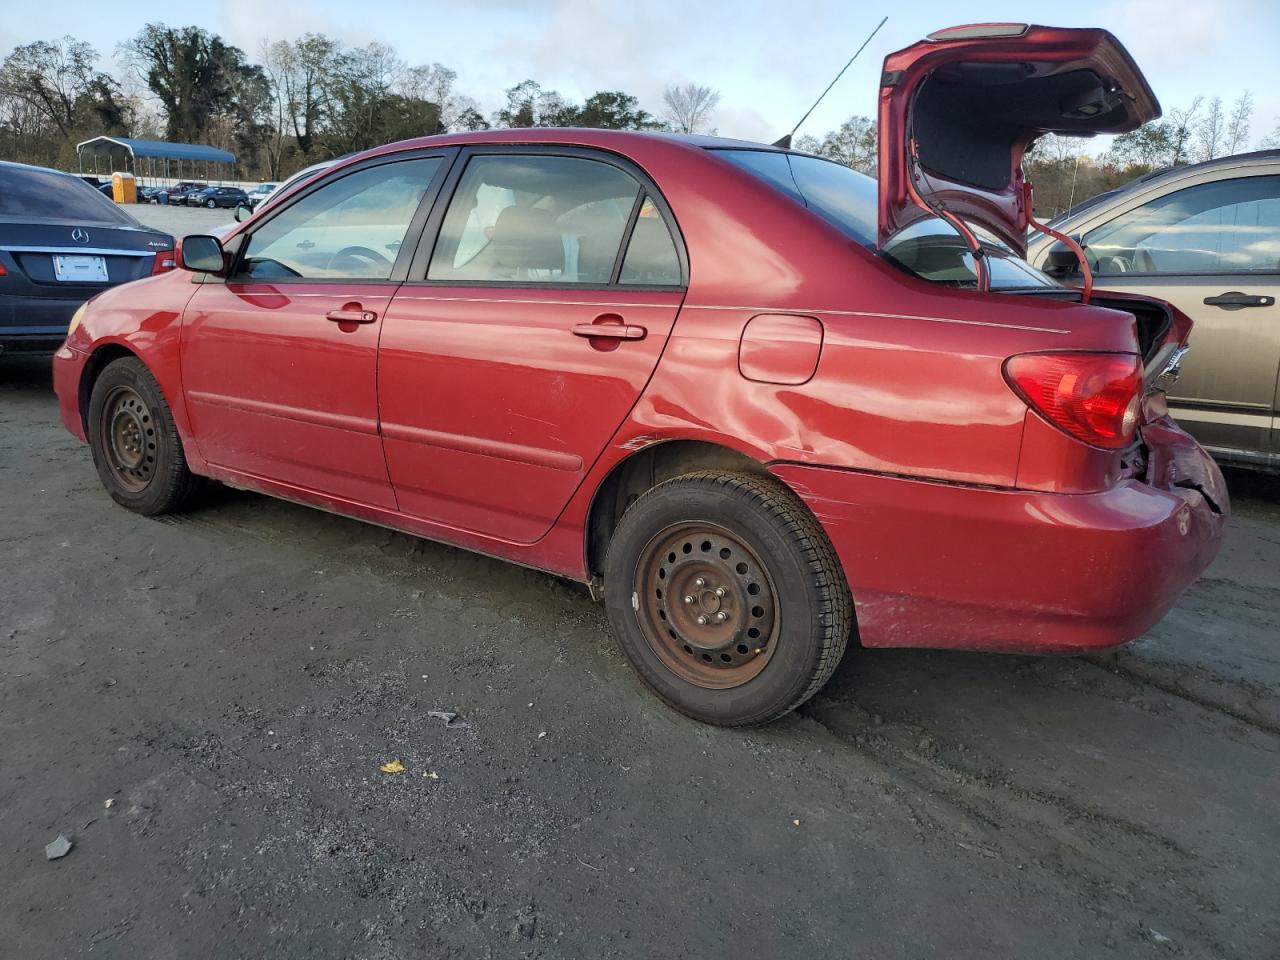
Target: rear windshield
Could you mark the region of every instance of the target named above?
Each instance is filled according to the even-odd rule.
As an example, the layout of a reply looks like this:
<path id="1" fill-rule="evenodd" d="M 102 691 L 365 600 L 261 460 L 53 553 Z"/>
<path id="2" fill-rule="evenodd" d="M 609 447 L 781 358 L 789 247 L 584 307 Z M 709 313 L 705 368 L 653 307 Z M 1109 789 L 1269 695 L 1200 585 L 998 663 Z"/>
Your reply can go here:
<path id="1" fill-rule="evenodd" d="M 79 223 L 95 223 L 116 226 L 138 226 L 137 222 L 121 210 L 95 188 L 75 177 L 39 168 L 0 165 L 0 217 L 36 221 L 73 221 Z"/>
<path id="2" fill-rule="evenodd" d="M 876 251 L 877 181 L 835 162 L 801 154 L 758 150 L 715 150 L 717 154 L 737 166 L 752 173 L 826 219 L 852 239 L 870 249 Z M 880 254 L 895 265 L 923 279 L 955 286 L 976 286 L 972 255 L 956 230 L 939 218 L 928 218 L 915 223 L 893 236 Z M 1060 286 L 1053 279 L 1032 267 L 991 234 L 976 230 L 988 256 L 991 288 L 1008 290 Z"/>

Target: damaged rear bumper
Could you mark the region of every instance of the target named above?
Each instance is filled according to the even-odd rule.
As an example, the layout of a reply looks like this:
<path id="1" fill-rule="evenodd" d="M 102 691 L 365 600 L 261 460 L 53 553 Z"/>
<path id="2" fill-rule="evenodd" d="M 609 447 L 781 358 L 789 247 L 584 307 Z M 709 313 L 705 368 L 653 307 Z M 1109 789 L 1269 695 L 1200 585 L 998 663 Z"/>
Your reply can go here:
<path id="1" fill-rule="evenodd" d="M 1145 480 L 1130 479 L 1099 493 L 1067 495 L 975 487 L 788 464 L 777 464 L 772 471 L 802 497 L 823 525 L 841 560 L 854 597 L 860 641 L 869 647 L 929 647 L 1037 653 L 1080 651 L 1118 645 L 1139 636 L 1160 619 L 1217 554 L 1229 513 L 1229 501 L 1219 468 L 1195 442 L 1167 418 L 1143 429 L 1151 458 Z"/>

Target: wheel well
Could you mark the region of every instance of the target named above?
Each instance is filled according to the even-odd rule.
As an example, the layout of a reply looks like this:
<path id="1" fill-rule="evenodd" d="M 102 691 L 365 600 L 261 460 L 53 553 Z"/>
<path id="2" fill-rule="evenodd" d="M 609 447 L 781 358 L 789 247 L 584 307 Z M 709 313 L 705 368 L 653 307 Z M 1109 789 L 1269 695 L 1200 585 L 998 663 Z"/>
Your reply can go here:
<path id="1" fill-rule="evenodd" d="M 94 383 L 106 366 L 115 360 L 124 357 L 136 357 L 135 353 L 118 344 L 107 344 L 94 352 L 86 363 L 81 375 L 79 402 L 81 421 L 87 432 L 90 399 Z"/>
<path id="2" fill-rule="evenodd" d="M 713 469 L 762 475 L 768 472 L 762 463 L 736 450 L 705 441 L 675 440 L 658 443 L 642 449 L 614 466 L 597 491 L 588 516 L 586 546 L 588 571 L 592 576 L 601 573 L 610 540 L 625 510 L 644 493 L 663 481 L 695 471 Z"/>

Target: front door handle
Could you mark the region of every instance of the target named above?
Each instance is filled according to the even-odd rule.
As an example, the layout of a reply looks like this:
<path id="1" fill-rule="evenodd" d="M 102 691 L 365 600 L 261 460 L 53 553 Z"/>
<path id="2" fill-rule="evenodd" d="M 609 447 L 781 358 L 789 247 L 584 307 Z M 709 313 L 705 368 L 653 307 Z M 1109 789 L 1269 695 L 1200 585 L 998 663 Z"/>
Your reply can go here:
<path id="1" fill-rule="evenodd" d="M 1276 300 L 1273 296 L 1259 295 L 1249 295 L 1235 290 L 1211 297 L 1206 297 L 1203 301 L 1204 305 L 1215 306 L 1229 310 L 1235 310 L 1250 307 L 1263 307 L 1272 306 Z"/>
<path id="2" fill-rule="evenodd" d="M 624 340 L 641 340 L 648 334 L 646 328 L 638 325 L 619 323 L 580 323 L 573 326 L 572 331 L 573 335 L 589 338 L 608 338 Z"/>
<path id="3" fill-rule="evenodd" d="M 327 319 L 334 322 L 341 323 L 368 324 L 377 321 L 377 314 L 372 311 L 359 309 L 359 305 L 348 305 L 348 308 L 333 310 L 326 314 Z"/>

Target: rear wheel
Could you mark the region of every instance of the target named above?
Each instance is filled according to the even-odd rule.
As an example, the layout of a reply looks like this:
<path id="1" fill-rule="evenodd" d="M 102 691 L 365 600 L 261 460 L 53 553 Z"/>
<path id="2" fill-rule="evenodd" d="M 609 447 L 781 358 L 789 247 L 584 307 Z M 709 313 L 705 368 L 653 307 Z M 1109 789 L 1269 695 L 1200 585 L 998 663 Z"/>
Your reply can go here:
<path id="1" fill-rule="evenodd" d="M 709 472 L 686 475 L 661 483 L 642 496 L 625 513 L 612 540 L 605 566 L 606 602 L 612 624 L 630 664 L 649 688 L 674 708 L 697 719 L 723 725 L 763 723 L 787 713 L 813 695 L 831 675 L 842 656 L 852 625 L 852 604 L 842 571 L 826 536 L 804 505 L 776 480 L 752 475 Z"/>
<path id="2" fill-rule="evenodd" d="M 180 439 L 170 411 L 155 380 L 140 360 L 131 357 L 115 360 L 106 367 L 95 382 L 90 401 L 88 435 L 96 469 L 104 486 L 116 502 L 140 514 L 153 515 L 175 511 L 186 505 L 197 491 L 199 480 L 188 469 Z"/>

